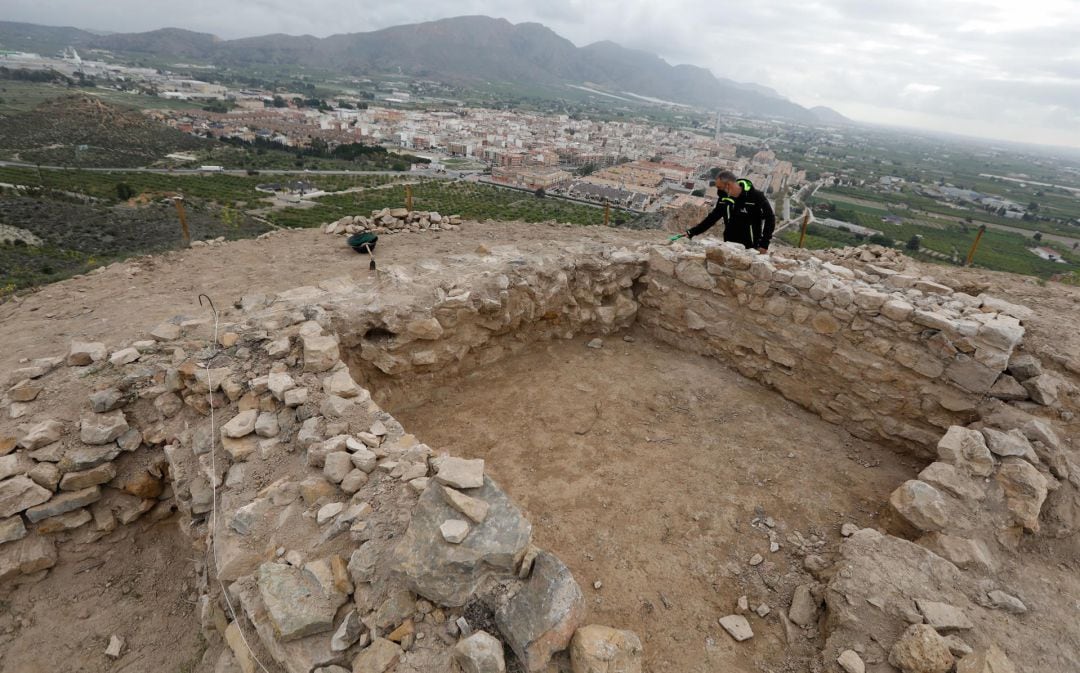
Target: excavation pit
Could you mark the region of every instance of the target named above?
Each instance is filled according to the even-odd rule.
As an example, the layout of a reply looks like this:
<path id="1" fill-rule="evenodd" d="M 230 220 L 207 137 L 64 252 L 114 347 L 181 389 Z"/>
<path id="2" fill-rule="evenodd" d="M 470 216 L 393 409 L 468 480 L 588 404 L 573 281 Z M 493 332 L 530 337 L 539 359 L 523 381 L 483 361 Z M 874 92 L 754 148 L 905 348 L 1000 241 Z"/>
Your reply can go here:
<path id="1" fill-rule="evenodd" d="M 165 625 L 184 635 L 176 646 L 197 671 L 236 665 L 249 653 L 235 635 L 242 630 L 260 657 L 294 673 L 349 663 L 367 649 L 359 642 L 334 651 L 330 638 L 354 608 L 372 635 L 402 637 L 400 673 L 444 671 L 457 617 L 471 615 L 502 638 L 514 672 L 531 644 L 499 620 L 535 580 L 583 591 L 585 610 L 559 616 L 560 639 L 585 622 L 634 629 L 645 644 L 646 670 L 838 670 L 837 655 L 849 649 L 880 671 L 910 623 L 934 620 L 976 659 L 1005 649 L 1020 671 L 1074 670 L 1079 649 L 1072 619 L 1080 486 L 1069 425 L 1076 408 L 1068 363 L 1043 350 L 1021 351 L 1023 307 L 964 294 L 921 275 L 890 254 L 836 264 L 800 254 L 765 258 L 724 245 L 614 247 L 587 241 L 523 248 L 498 246 L 266 295 L 244 296 L 222 311 L 220 335 L 210 320 L 179 317 L 84 365 L 97 346 L 23 363 L 12 396 L 41 396 L 22 421 L 0 419 L 0 451 L 16 451 L 4 461 L 7 509 L 0 562 L 10 614 L 4 664 L 57 666 L 65 652 L 95 648 L 87 670 L 154 664 L 159 648 L 142 581 L 169 583 L 155 598 L 195 600 L 186 618 Z M 488 500 L 498 526 L 475 517 L 473 531 L 507 530 L 506 552 L 458 564 L 454 544 L 435 524 L 478 510 L 443 488 L 443 478 Z M 290 615 L 280 590 L 313 582 L 344 603 L 335 614 Z M 61 607 L 67 597 L 80 605 L 119 586 L 142 600 L 101 621 Z M 196 567 L 188 573 L 145 551 L 139 537 L 175 521 L 187 542 L 163 538 L 161 550 Z M 485 459 L 491 483 L 443 475 L 442 453 Z M 738 644 L 721 629 L 717 617 L 745 615 L 756 635 Z M 104 660 L 105 632 L 117 628 L 132 646 L 118 661 Z M 164 487 L 150 494 L 129 479 L 140 464 Z M 141 442 L 112 440 L 111 427 L 122 419 Z M 122 503 L 124 527 L 109 533 L 109 503 Z M 565 653 L 549 668 L 542 652 L 536 670 L 567 671 Z M 64 646 L 34 653 L 49 630 Z M 988 388 L 1016 395 L 1018 385 L 1032 397 L 1001 401 Z M 307 637 L 279 630 L 303 616 Z M 132 558 L 143 574 L 115 559 L 131 543 Z M 101 483 L 101 502 L 83 496 L 86 483 Z M 84 571 L 87 555 L 116 560 Z M 412 606 L 415 641 L 402 634 Z M 27 558 L 45 545 L 53 558 Z"/>
<path id="2" fill-rule="evenodd" d="M 585 591 L 592 620 L 631 629 L 642 637 L 650 671 L 754 670 L 756 661 L 776 670 L 785 661 L 801 670 L 822 644 L 811 637 L 788 647 L 780 614 L 790 603 L 795 586 L 812 581 L 797 550 L 826 558 L 836 552 L 842 523 L 873 527 L 891 489 L 918 473 L 916 462 L 880 445 L 860 440 L 716 361 L 677 350 L 635 330 L 606 337 L 602 349 L 587 348 L 588 338 L 538 344 L 471 374 L 440 384 L 401 384 L 381 403 L 421 441 L 463 457 L 484 459 L 492 476 L 519 502 L 535 525 L 535 543 L 564 559 Z M 736 610 L 735 597 L 747 595 L 754 640 L 735 645 L 718 625 L 717 618 Z M 771 609 L 763 618 L 752 612 L 764 603 Z M 757 566 L 749 565 L 755 554 L 765 559 Z M 770 540 L 780 545 L 770 553 Z"/>

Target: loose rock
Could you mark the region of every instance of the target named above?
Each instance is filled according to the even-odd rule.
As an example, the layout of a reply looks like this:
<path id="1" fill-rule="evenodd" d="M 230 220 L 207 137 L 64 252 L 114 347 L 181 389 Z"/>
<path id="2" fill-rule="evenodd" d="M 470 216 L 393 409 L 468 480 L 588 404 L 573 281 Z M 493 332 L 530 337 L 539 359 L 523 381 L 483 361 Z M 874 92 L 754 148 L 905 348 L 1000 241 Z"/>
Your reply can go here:
<path id="1" fill-rule="evenodd" d="M 458 642 L 454 649 L 454 661 L 460 666 L 463 673 L 502 673 L 506 670 L 503 654 L 503 647 L 501 642 L 489 634 L 483 631 L 478 631 Z"/>
<path id="2" fill-rule="evenodd" d="M 573 673 L 641 673 L 642 667 L 643 649 L 639 638 L 633 632 L 597 625 L 588 625 L 578 629 L 572 640 L 570 648 L 571 665 Z"/>
<path id="3" fill-rule="evenodd" d="M 478 488 L 484 485 L 484 459 L 476 459 L 472 460 L 452 457 L 441 458 L 438 464 L 438 471 L 435 476 L 436 482 L 460 489 Z"/>
<path id="4" fill-rule="evenodd" d="M 467 522 L 461 520 L 453 519 L 445 522 L 440 526 L 440 531 L 444 539 L 452 544 L 459 544 L 466 538 L 469 532 L 469 526 Z"/>
<path id="5" fill-rule="evenodd" d="M 907 673 L 948 673 L 955 661 L 945 641 L 932 626 L 924 624 L 912 624 L 902 635 L 889 652 L 889 663 Z"/>
<path id="6" fill-rule="evenodd" d="M 865 664 L 859 655 L 852 650 L 844 650 L 838 657 L 837 662 L 846 673 L 865 673 Z"/>
<path id="7" fill-rule="evenodd" d="M 750 625 L 744 617 L 740 615 L 729 615 L 719 619 L 719 623 L 728 633 L 733 638 L 738 642 L 746 641 L 754 636 Z"/>

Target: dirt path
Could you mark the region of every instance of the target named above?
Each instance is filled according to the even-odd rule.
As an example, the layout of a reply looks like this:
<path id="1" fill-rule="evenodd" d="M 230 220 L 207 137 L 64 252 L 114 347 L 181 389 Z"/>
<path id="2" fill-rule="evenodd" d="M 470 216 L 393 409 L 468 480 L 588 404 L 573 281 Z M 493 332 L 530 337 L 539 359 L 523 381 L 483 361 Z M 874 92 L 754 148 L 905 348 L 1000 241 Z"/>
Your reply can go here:
<path id="1" fill-rule="evenodd" d="M 826 555 L 838 545 L 842 522 L 874 525 L 876 512 L 893 488 L 918 470 L 886 449 L 858 440 L 712 360 L 680 353 L 636 332 L 633 344 L 610 336 L 601 350 L 586 348 L 584 339 L 544 345 L 438 389 L 404 389 L 388 407 L 423 442 L 456 455 L 485 458 L 495 479 L 527 510 L 538 544 L 555 552 L 568 564 L 587 595 L 590 621 L 633 629 L 644 639 L 648 671 L 712 672 L 723 671 L 805 671 L 815 642 L 801 636 L 789 647 L 777 611 L 787 609 L 794 586 L 809 580 L 788 536 L 820 537 Z M 751 610 L 764 602 L 772 611 L 764 618 L 748 614 L 756 637 L 737 645 L 720 628 L 716 619 L 734 611 L 740 595 L 748 595 Z M 770 554 L 770 530 L 782 547 Z M 760 566 L 748 565 L 755 553 L 766 558 Z"/>
<path id="2" fill-rule="evenodd" d="M 216 247 L 206 247 L 129 260 L 96 274 L 75 278 L 46 286 L 21 302 L 0 304 L 0 372 L 15 368 L 20 359 L 64 354 L 72 340 L 104 341 L 110 348 L 137 337 L 162 321 L 182 313 L 190 317 L 206 315 L 196 296 L 206 292 L 221 309 L 249 293 L 272 293 L 342 275 L 367 278 L 367 258 L 356 254 L 345 245 L 344 237 L 323 235 L 316 230 L 289 230 L 263 240 L 243 240 Z M 578 237 L 627 242 L 664 239 L 661 233 L 586 227 L 567 228 L 544 224 L 467 222 L 460 231 L 397 234 L 380 238 L 377 255 L 379 265 L 410 264 L 426 258 L 441 258 L 472 251 L 480 244 L 543 245 L 548 239 Z"/>

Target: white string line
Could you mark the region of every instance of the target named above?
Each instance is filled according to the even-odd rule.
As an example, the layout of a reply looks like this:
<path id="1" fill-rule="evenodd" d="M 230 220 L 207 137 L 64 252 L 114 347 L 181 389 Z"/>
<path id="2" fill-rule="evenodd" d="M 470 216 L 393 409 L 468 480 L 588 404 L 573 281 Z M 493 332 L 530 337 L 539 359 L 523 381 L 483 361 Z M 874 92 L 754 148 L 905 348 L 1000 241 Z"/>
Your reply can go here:
<path id="1" fill-rule="evenodd" d="M 257 656 L 247 639 L 224 584 L 218 575 L 219 559 L 217 545 L 217 528 L 218 512 L 216 456 L 217 437 L 213 395 L 213 387 L 211 379 L 212 373 L 209 363 L 217 354 L 218 344 L 219 317 L 216 308 L 207 296 L 209 302 L 214 315 L 213 352 L 207 360 L 201 364 L 207 375 L 208 397 L 210 410 L 211 432 L 210 442 L 212 503 L 210 532 L 211 536 L 211 543 L 208 552 L 212 557 L 213 569 L 233 623 L 237 625 L 237 630 L 245 647 L 252 658 L 259 666 L 264 673 L 271 673 Z M 202 302 L 201 297 L 207 295 L 200 295 L 200 305 Z"/>

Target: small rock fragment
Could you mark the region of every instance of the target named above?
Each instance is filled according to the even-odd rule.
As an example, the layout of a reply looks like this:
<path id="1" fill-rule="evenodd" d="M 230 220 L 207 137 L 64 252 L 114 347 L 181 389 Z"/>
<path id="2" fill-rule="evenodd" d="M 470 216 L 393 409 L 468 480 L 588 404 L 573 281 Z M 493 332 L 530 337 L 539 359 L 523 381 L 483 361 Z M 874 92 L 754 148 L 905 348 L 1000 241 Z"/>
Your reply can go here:
<path id="1" fill-rule="evenodd" d="M 440 532 L 445 540 L 453 544 L 459 544 L 466 538 L 469 532 L 469 524 L 463 520 L 451 519 L 443 523 L 440 527 Z"/>
<path id="2" fill-rule="evenodd" d="M 865 664 L 859 655 L 851 649 L 842 651 L 838 658 L 837 662 L 846 673 L 865 673 Z"/>
<path id="3" fill-rule="evenodd" d="M 108 646 L 105 651 L 106 656 L 115 659 L 120 657 L 124 647 L 124 640 L 116 635 L 111 635 Z"/>
<path id="4" fill-rule="evenodd" d="M 754 636 L 751 628 L 745 617 L 738 615 L 729 615 L 719 619 L 719 623 L 729 634 L 733 638 L 738 642 L 746 641 Z"/>

